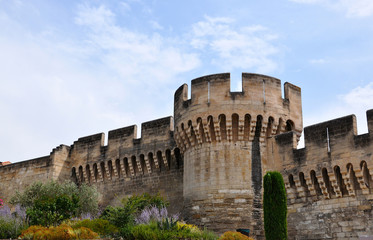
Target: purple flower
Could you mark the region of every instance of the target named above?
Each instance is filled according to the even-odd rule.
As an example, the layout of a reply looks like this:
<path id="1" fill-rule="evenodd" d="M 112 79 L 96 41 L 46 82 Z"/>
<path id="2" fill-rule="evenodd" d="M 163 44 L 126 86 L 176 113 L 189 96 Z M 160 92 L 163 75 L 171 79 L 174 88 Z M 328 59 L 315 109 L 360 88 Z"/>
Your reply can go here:
<path id="1" fill-rule="evenodd" d="M 11 214 L 15 217 L 18 217 L 22 219 L 26 219 L 26 210 L 24 208 L 17 204 L 15 207 L 15 209 L 13 213 Z"/>
<path id="2" fill-rule="evenodd" d="M 152 221 L 161 222 L 168 218 L 168 212 L 166 208 L 162 208 L 160 209 L 156 207 L 153 207 L 149 208 L 145 208 L 135 220 L 136 223 L 139 224 L 147 224 Z M 179 216 L 178 214 L 171 216 L 172 221 L 173 220 L 178 220 Z"/>
<path id="3" fill-rule="evenodd" d="M 5 205 L 1 208 L 0 209 L 0 216 L 3 217 L 11 217 L 11 212 L 10 208 L 6 205 Z"/>

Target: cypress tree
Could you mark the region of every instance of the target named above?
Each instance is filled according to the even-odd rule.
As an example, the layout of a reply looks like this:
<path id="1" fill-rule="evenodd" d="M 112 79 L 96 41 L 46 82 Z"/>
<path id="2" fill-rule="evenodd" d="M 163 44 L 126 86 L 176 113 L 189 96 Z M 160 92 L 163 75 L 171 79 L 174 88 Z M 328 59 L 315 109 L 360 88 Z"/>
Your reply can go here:
<path id="1" fill-rule="evenodd" d="M 264 219 L 264 223 L 265 235 L 267 240 L 287 240 L 287 204 L 286 193 L 283 178 L 280 172 L 272 171 L 265 174 L 264 179 L 264 190 L 263 201 Z"/>

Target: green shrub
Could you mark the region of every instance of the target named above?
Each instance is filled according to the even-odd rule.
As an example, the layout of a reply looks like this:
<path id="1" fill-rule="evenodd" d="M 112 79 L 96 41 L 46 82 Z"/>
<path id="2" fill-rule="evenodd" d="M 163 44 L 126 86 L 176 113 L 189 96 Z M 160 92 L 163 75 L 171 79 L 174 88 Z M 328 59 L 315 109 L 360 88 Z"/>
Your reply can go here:
<path id="1" fill-rule="evenodd" d="M 56 225 L 60 224 L 64 220 L 69 219 L 73 216 L 75 216 L 76 210 L 78 207 L 78 196 L 72 195 L 71 197 L 64 195 L 60 196 L 52 197 L 43 196 L 39 199 L 36 199 L 33 206 L 28 208 L 26 211 L 29 221 L 30 225 L 40 225 L 45 226 Z"/>
<path id="2" fill-rule="evenodd" d="M 7 205 L 2 202 L 2 206 L 0 208 L 0 239 L 11 238 L 17 238 L 20 234 L 22 230 L 27 229 L 28 225 L 25 219 L 26 214 L 25 213 L 24 209 L 17 205 L 12 213 L 11 209 L 10 209 L 8 205 Z"/>
<path id="3" fill-rule="evenodd" d="M 109 236 L 113 236 L 118 233 L 118 229 L 107 220 L 101 219 L 96 219 L 92 220 L 86 219 L 84 220 L 78 221 L 70 225 L 74 229 L 84 227 L 88 228 L 97 233 L 102 237 Z"/>
<path id="4" fill-rule="evenodd" d="M 29 186 L 22 192 L 17 191 L 11 198 L 10 203 L 14 205 L 18 204 L 26 209 L 30 208 L 34 206 L 35 202 L 41 199 L 51 199 L 57 196 L 66 196 L 71 199 L 73 199 L 73 196 L 77 197 L 78 203 L 78 207 L 75 211 L 75 215 L 78 216 L 89 213 L 93 215 L 97 214 L 98 210 L 98 192 L 94 187 L 83 184 L 78 187 L 75 183 L 68 181 L 61 183 L 55 181 L 51 181 L 46 183 L 39 182 L 35 182 Z"/>
<path id="5" fill-rule="evenodd" d="M 156 222 L 152 222 L 148 224 L 141 224 L 133 227 L 131 231 L 131 238 L 127 239 L 146 240 L 160 240 L 183 239 L 197 239 L 212 240 L 216 240 L 217 236 L 213 233 L 209 231 L 205 230 L 202 231 L 193 225 L 188 225 L 186 226 L 182 224 L 177 224 L 173 227 L 169 229 L 161 229 Z"/>
<path id="6" fill-rule="evenodd" d="M 133 237 L 133 239 L 140 240 L 151 240 L 168 239 L 172 239 L 172 236 L 169 231 L 162 231 L 160 230 L 155 222 L 148 224 L 141 224 L 133 227 L 131 233 Z"/>
<path id="7" fill-rule="evenodd" d="M 216 234 L 206 229 L 202 230 L 200 229 L 196 226 L 191 224 L 187 224 L 182 222 L 177 222 L 177 228 L 176 226 L 177 231 L 177 235 L 179 238 L 192 239 L 198 239 L 211 240 L 215 240 L 218 238 Z"/>
<path id="8" fill-rule="evenodd" d="M 87 185 L 83 184 L 79 187 L 75 184 L 71 182 L 57 183 L 59 182 L 51 181 L 46 183 L 36 182 L 29 186 L 22 192 L 16 192 L 14 196 L 12 196 L 10 203 L 13 204 L 18 204 L 25 208 L 29 220 L 32 225 L 40 225 L 47 226 L 60 224 L 63 220 L 89 213 L 95 215 L 98 211 L 98 194 L 96 189 Z"/>
<path id="9" fill-rule="evenodd" d="M 96 239 L 99 237 L 98 234 L 87 228 L 83 227 L 78 228 L 74 229 L 66 224 L 61 224 L 60 226 L 54 227 L 31 226 L 27 229 L 23 231 L 19 238 L 21 239 L 46 240 L 44 239 L 53 240 L 58 240 L 81 239 Z"/>
<path id="10" fill-rule="evenodd" d="M 3 239 L 16 238 L 21 234 L 22 230 L 26 229 L 28 227 L 27 223 L 23 220 L 19 218 L 9 217 L 4 216 L 0 216 L 0 239 Z"/>
<path id="11" fill-rule="evenodd" d="M 243 234 L 238 232 L 226 231 L 228 232 L 226 232 L 222 235 L 220 236 L 219 240 L 254 240 L 254 239 Z"/>
<path id="12" fill-rule="evenodd" d="M 137 214 L 147 207 L 154 206 L 160 208 L 167 206 L 169 203 L 165 200 L 159 194 L 153 195 L 147 193 L 143 193 L 145 194 L 130 196 L 132 197 L 122 199 L 122 206 L 114 207 L 110 206 L 106 207 L 101 216 L 101 218 L 107 220 L 114 225 L 119 228 L 123 228 L 128 224 L 135 224 L 135 215 Z"/>
<path id="13" fill-rule="evenodd" d="M 264 219 L 264 223 L 265 235 L 267 240 L 282 240 L 287 239 L 287 204 L 286 193 L 282 175 L 278 172 L 267 172 L 264 178 L 264 190 L 263 201 Z"/>
<path id="14" fill-rule="evenodd" d="M 122 237 L 122 238 L 126 240 L 130 240 L 134 239 L 133 234 L 132 236 L 132 232 L 134 225 L 132 224 L 128 224 L 123 227 L 119 229 L 119 233 L 118 235 Z"/>

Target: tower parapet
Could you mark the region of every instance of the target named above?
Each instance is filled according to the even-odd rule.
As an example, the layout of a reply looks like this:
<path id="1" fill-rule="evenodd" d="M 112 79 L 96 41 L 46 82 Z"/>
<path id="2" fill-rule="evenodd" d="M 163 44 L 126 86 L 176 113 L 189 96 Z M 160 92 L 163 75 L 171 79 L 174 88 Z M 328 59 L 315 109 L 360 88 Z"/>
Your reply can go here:
<path id="1" fill-rule="evenodd" d="M 294 131 L 299 139 L 302 129 L 301 89 L 289 83 L 285 83 L 284 88 L 285 95 L 282 99 L 281 81 L 275 78 L 263 75 L 242 73 L 242 92 L 230 92 L 230 73 L 225 73 L 201 77 L 193 80 L 191 86 L 191 99 L 187 99 L 188 87 L 185 83 L 176 91 L 174 99 L 175 139 L 176 143 L 184 154 L 184 197 L 187 211 L 191 220 L 221 232 L 227 229 L 251 226 L 258 235 L 262 235 L 262 226 L 252 224 L 256 222 L 261 222 L 261 190 L 263 173 L 269 169 L 273 169 L 272 163 L 268 162 L 267 153 L 267 139 L 275 135 L 288 131 Z M 208 213 L 214 211 L 214 216 Z M 251 216 L 246 213 L 252 212 Z"/>

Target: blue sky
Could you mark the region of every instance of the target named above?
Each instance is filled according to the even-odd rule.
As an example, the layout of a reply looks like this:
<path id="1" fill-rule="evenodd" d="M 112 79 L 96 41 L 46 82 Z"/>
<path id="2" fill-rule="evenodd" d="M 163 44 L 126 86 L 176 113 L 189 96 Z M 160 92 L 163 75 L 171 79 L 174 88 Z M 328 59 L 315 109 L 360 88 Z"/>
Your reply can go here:
<path id="1" fill-rule="evenodd" d="M 275 0 L 252 1 L 240 0 L 225 1 L 213 0 L 200 1 L 192 0 L 184 1 L 164 0 L 82 1 L 0 0 L 0 125 L 0 139 L 1 161 L 16 162 L 50 154 L 52 149 L 60 144 L 70 145 L 80 137 L 114 129 L 151 120 L 173 114 L 173 93 L 180 85 L 200 76 L 216 73 L 231 72 L 231 90 L 239 90 L 242 72 L 266 74 L 294 84 L 302 88 L 304 126 L 355 113 L 358 118 L 359 133 L 366 133 L 365 111 L 373 107 L 373 0 Z"/>

